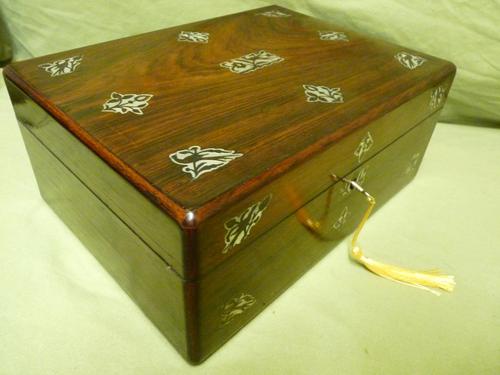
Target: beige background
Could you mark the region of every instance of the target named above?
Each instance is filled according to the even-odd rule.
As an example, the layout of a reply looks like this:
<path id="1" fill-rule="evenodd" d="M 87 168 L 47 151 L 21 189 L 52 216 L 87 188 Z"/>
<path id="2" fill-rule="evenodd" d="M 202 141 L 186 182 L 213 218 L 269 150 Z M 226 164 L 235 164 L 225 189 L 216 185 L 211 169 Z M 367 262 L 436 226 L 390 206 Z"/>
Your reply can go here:
<path id="1" fill-rule="evenodd" d="M 438 124 L 418 177 L 371 219 L 362 240 L 368 254 L 378 259 L 418 268 L 439 267 L 457 276 L 456 292 L 436 297 L 423 291 L 390 282 L 376 277 L 349 261 L 345 243 L 339 246 L 204 364 L 195 368 L 187 365 L 42 200 L 39 194 L 5 89 L 0 82 L 0 286 L 0 374 L 353 374 L 500 374 L 500 294 L 499 290 L 500 238 L 500 133 L 498 129 L 476 126 L 480 121 L 470 121 L 470 125 Z M 118 36 L 126 29 L 130 34 L 252 7 L 256 2 L 214 2 L 202 8 L 199 2 L 186 2 L 182 9 L 163 1 L 163 13 L 147 6 L 150 2 L 133 0 L 112 11 L 97 1 L 80 2 L 80 8 L 69 8 L 76 2 L 19 1 L 2 1 L 5 13 L 20 22 L 10 24 L 21 38 L 17 40 L 32 54 L 47 53 Z M 345 13 L 339 18 L 350 24 L 371 28 L 352 7 L 352 17 Z M 490 85 L 481 86 L 482 72 L 473 73 L 476 84 L 474 94 L 489 96 Z M 482 112 L 491 117 L 480 97 L 471 108 L 457 106 L 455 111 Z M 318 2 L 295 1 L 293 5 L 313 13 L 322 10 Z M 468 97 L 467 85 L 457 82 L 456 105 Z M 393 12 L 411 24 L 413 20 L 391 0 Z M 455 20 L 458 28 L 480 21 Z M 141 24 L 135 21 L 140 17 L 152 16 L 152 21 Z M 394 36 L 387 27 L 379 34 L 389 39 Z M 451 44 L 458 44 L 464 33 L 449 39 Z M 451 1 L 440 1 L 441 7 L 451 6 Z M 360 1 L 351 1 L 349 6 L 359 5 Z M 400 35 L 413 38 L 407 31 Z M 62 21 L 54 24 L 54 15 Z M 424 2 L 416 1 L 411 9 Z"/>

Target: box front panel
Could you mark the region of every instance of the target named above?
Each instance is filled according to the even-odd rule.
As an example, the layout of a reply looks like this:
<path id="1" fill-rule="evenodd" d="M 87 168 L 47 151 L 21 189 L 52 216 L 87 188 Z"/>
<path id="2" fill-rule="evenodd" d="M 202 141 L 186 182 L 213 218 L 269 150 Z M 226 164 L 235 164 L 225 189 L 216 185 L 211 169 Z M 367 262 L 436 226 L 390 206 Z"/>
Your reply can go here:
<path id="1" fill-rule="evenodd" d="M 55 212 L 92 253 L 105 268 L 181 354 L 186 358 L 189 354 L 187 350 L 183 282 L 161 258 L 156 254 L 116 216 L 88 189 L 36 139 L 29 130 L 21 126 L 22 133 L 42 196 Z"/>
<path id="2" fill-rule="evenodd" d="M 364 197 L 351 191 L 344 182 L 338 182 L 308 203 L 300 200 L 300 196 L 292 187 L 284 188 L 276 199 L 303 207 L 271 230 L 257 238 L 252 244 L 215 269 L 200 281 L 200 345 L 202 356 L 206 357 L 226 341 L 327 253 L 342 239 L 352 231 L 359 222 L 366 207 L 366 201 Z M 437 120 L 438 114 L 434 114 L 404 136 L 354 170 L 347 178 L 358 181 L 368 191 L 377 198 L 377 209 L 411 180 L 415 176 Z M 312 231 L 306 227 L 308 221 L 315 223 L 315 230 Z M 335 165 L 330 172 L 337 173 Z"/>
<path id="3" fill-rule="evenodd" d="M 425 118 L 436 112 L 443 106 L 452 78 L 450 77 L 435 87 L 410 100 L 395 110 L 364 127 L 357 129 L 337 143 L 330 146 L 320 153 L 269 184 L 257 190 L 228 209 L 220 212 L 207 220 L 201 223 L 198 236 L 199 240 L 199 273 L 203 275 L 247 246 L 256 238 L 267 231 L 298 208 L 295 201 L 307 202 L 333 183 L 329 173 L 333 171 L 339 176 L 343 177 L 415 126 Z M 282 196 L 282 192 L 292 188 L 294 192 L 294 198 L 290 199 Z"/>

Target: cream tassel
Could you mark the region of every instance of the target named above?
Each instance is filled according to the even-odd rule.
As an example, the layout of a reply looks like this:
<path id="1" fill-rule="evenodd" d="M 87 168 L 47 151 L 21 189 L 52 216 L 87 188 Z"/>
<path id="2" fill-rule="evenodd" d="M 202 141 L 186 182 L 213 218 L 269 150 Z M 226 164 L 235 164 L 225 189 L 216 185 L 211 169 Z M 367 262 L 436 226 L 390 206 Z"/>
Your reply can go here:
<path id="1" fill-rule="evenodd" d="M 345 180 L 360 192 L 364 194 L 368 201 L 369 205 L 353 236 L 349 252 L 352 259 L 356 261 L 372 272 L 387 279 L 411 286 L 426 290 L 436 295 L 440 295 L 440 293 L 432 288 L 438 288 L 450 292 L 454 289 L 455 285 L 454 276 L 442 274 L 439 270 L 423 271 L 416 271 L 382 263 L 364 256 L 362 249 L 357 244 L 358 238 L 361 231 L 372 211 L 376 203 L 375 199 L 363 189 L 360 185 L 353 181 Z"/>

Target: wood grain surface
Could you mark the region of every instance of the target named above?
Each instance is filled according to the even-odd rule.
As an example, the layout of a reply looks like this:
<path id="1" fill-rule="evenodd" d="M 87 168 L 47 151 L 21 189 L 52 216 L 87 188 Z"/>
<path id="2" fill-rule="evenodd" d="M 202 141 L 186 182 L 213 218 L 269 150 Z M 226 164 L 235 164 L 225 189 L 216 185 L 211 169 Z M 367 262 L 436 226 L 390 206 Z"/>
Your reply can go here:
<path id="1" fill-rule="evenodd" d="M 193 281 L 184 281 L 127 226 L 31 133 L 38 128 L 23 124 L 21 128 L 42 195 L 47 202 L 89 249 L 181 354 L 191 363 L 198 364 L 204 360 L 268 305 L 320 259 L 330 251 L 336 243 L 352 231 L 366 206 L 364 199 L 356 193 L 350 192 L 344 183 L 338 182 L 266 233 L 204 277 Z M 414 177 L 418 169 L 438 116 L 434 114 L 385 149 L 380 151 L 346 176 L 359 181 L 378 199 L 378 208 Z M 333 227 L 346 206 L 350 210 L 344 224 L 338 230 Z M 253 299 L 251 305 L 244 309 L 234 304 L 243 295 Z M 283 191 L 291 203 L 299 197 L 292 187 Z M 308 218 L 320 224 L 317 230 L 311 231 L 303 218 Z M 358 180 L 363 173 L 363 182 Z"/>
<path id="2" fill-rule="evenodd" d="M 200 351 L 202 358 L 212 353 L 282 293 L 305 272 L 330 251 L 345 237 L 355 229 L 367 207 L 366 199 L 360 194 L 352 191 L 346 195 L 346 184 L 339 182 L 284 220 L 279 225 L 262 235 L 240 252 L 216 268 L 199 282 Z M 347 177 L 356 181 L 360 173 L 365 174 L 362 184 L 377 200 L 376 210 L 380 207 L 410 181 L 416 174 L 433 131 L 438 115 L 435 114 L 385 149 L 351 172 Z M 245 309 L 240 306 L 234 306 L 235 314 L 227 324 L 223 319 L 227 313 L 224 308 L 228 303 L 243 294 L 252 296 L 256 302 Z M 337 229 L 333 228 L 347 206 L 348 210 L 345 222 Z M 319 227 L 312 232 L 304 223 L 307 218 L 319 223 Z M 294 189 L 291 188 L 284 192 L 293 201 L 296 195 Z M 353 262 L 353 272 L 366 272 Z M 337 251 L 348 251 L 340 247 Z"/>
<path id="3" fill-rule="evenodd" d="M 35 103 L 23 92 L 7 79 L 6 83 L 12 103 L 20 126 L 25 128 L 45 146 L 49 149 L 58 160 L 66 167 L 116 215 L 155 252 L 180 275 L 183 276 L 183 249 L 182 232 L 178 224 L 143 195 L 132 185 L 112 169 L 55 120 L 41 107 Z"/>
<path id="4" fill-rule="evenodd" d="M 164 209 L 179 223 L 184 223 L 187 209 L 194 213 L 196 224 L 230 205 L 362 126 L 391 111 L 454 73 L 454 66 L 445 61 L 341 29 L 329 23 L 273 6 L 81 48 L 10 65 L 4 73 L 78 138 L 153 201 Z M 222 168 L 194 179 L 169 160 L 169 155 L 193 145 L 234 150 L 244 155 Z M 143 115 L 102 112 L 103 105 L 114 91 L 125 94 L 129 93 L 154 95 Z M 233 73 L 219 65 L 223 62 L 260 50 L 264 50 L 282 57 L 284 61 L 244 74 Z M 306 102 L 303 84 L 322 85 L 343 90 L 344 103 L 332 104 Z M 74 73 L 52 77 L 38 65 L 77 55 L 82 56 L 82 61 Z M 429 61 L 416 69 L 406 69 L 393 56 L 402 50 L 424 57 Z M 177 37 L 182 30 L 210 33 L 209 43 L 178 42 Z M 319 30 L 345 31 L 350 41 L 326 41 L 319 38 Z M 260 13 L 276 8 L 291 15 L 287 17 L 266 17 Z"/>
<path id="5" fill-rule="evenodd" d="M 188 359 L 190 355 L 190 350 L 186 328 L 187 315 L 184 306 L 184 282 L 157 255 L 134 233 L 90 190 L 47 149 L 38 140 L 27 127 L 21 126 L 21 130 L 35 174 L 42 197 L 111 275 L 123 289 L 179 352 L 183 356 Z"/>
<path id="6" fill-rule="evenodd" d="M 380 151 L 412 129 L 422 120 L 430 115 L 435 111 L 429 107 L 429 103 L 434 87 L 422 93 L 391 112 L 372 122 L 366 126 L 358 129 L 322 152 L 311 157 L 287 173 L 282 175 L 236 202 L 232 206 L 218 212 L 200 224 L 197 233 L 197 253 L 192 254 L 196 259 L 194 270 L 190 270 L 192 275 L 204 275 L 249 245 L 253 240 L 269 230 L 282 220 L 327 189 L 332 185 L 331 173 L 341 177 L 345 176 L 370 157 Z M 239 245 L 235 246 L 224 252 L 226 231 L 225 224 L 234 217 L 239 215 L 252 205 L 268 196 L 272 197 L 261 219 L 252 228 L 249 234 Z M 360 162 L 354 153 L 358 145 L 369 132 L 373 140 L 373 144 Z M 451 77 L 441 83 L 441 87 L 449 87 L 451 83 Z M 285 192 L 290 190 L 294 190 L 294 201 Z"/>

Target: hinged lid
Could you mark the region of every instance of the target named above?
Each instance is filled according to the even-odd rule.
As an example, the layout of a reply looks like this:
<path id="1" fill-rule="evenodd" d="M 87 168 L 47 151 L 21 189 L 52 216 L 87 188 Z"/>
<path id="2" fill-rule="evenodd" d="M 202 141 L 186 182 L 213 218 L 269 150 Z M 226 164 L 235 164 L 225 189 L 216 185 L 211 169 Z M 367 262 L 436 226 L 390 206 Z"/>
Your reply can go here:
<path id="1" fill-rule="evenodd" d="M 340 139 L 389 112 L 453 74 L 455 68 L 451 63 L 401 47 L 363 36 L 319 20 L 278 7 L 272 6 L 72 50 L 12 64 L 4 73 L 93 151 L 180 223 L 184 222 L 188 213 L 200 222 L 234 203 Z"/>

